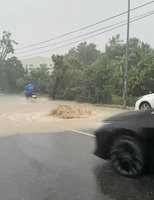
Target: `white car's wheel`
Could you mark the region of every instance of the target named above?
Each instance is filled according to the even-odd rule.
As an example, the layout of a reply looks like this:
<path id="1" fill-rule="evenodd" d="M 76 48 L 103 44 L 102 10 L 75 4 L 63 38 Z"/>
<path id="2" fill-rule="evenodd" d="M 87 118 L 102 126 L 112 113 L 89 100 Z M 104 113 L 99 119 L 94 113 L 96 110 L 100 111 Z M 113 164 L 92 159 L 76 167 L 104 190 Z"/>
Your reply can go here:
<path id="1" fill-rule="evenodd" d="M 147 102 L 142 102 L 139 107 L 140 110 L 150 110 L 151 109 L 151 105 Z"/>

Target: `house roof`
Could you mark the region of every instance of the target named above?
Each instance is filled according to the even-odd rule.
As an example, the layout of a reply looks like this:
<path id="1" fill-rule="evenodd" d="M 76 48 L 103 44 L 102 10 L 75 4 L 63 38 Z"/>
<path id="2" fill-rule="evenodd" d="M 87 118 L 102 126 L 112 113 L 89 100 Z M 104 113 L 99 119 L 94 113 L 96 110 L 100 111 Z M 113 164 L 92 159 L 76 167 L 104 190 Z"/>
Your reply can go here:
<path id="1" fill-rule="evenodd" d="M 21 60 L 21 61 L 24 66 L 29 65 L 33 65 L 34 67 L 38 67 L 42 64 L 53 65 L 53 62 L 51 58 L 41 57 L 42 56 L 38 56 L 36 57 L 28 58 Z"/>
<path id="2" fill-rule="evenodd" d="M 26 61 L 31 61 L 35 60 L 42 61 L 42 60 L 47 61 L 51 61 L 53 59 L 50 58 L 38 56 L 35 57 L 33 57 L 20 60 L 25 62 Z"/>

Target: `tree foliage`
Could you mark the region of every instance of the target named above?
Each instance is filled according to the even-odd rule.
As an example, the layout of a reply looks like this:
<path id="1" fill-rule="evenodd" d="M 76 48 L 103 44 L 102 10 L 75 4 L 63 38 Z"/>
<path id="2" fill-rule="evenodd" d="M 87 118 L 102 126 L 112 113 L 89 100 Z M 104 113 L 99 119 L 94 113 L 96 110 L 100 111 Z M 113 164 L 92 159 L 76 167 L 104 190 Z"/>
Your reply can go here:
<path id="1" fill-rule="evenodd" d="M 68 55 L 64 56 L 58 56 L 53 55 L 52 57 L 54 64 L 54 68 L 52 76 L 52 82 L 51 95 L 53 99 L 57 99 L 58 98 L 63 99 L 67 99 L 72 100 L 78 98 L 78 95 L 81 95 L 81 85 L 82 81 L 83 67 L 81 63 L 75 58 Z"/>
<path id="2" fill-rule="evenodd" d="M 113 59 L 115 60 L 124 56 L 125 54 L 126 45 L 124 44 L 122 40 L 120 40 L 120 36 L 119 34 L 115 36 L 112 36 L 112 39 L 109 39 L 109 41 L 107 45 L 106 46 L 105 52 L 108 57 L 108 58 Z"/>
<path id="3" fill-rule="evenodd" d="M 17 85 L 16 84 L 17 80 L 23 76 L 25 72 L 25 71 L 21 63 L 16 57 L 11 57 L 13 58 L 9 58 L 2 63 L 0 69 L 0 86 L 3 90 L 7 90 L 11 91 L 9 90 L 15 91 L 17 89 Z"/>
<path id="4" fill-rule="evenodd" d="M 154 58 L 153 54 L 154 52 L 149 46 L 149 45 L 143 43 L 139 43 L 141 44 L 137 47 L 135 54 L 133 50 L 130 55 L 130 60 L 129 65 L 130 63 L 129 78 L 129 91 L 130 95 L 134 96 L 138 96 L 146 94 L 154 91 Z M 133 53 L 134 55 L 131 54 Z"/>
<path id="5" fill-rule="evenodd" d="M 92 46 L 93 49 L 89 55 L 94 55 L 95 46 L 84 43 L 79 44 L 77 48 L 71 49 L 67 55 L 63 56 L 53 56 L 54 66 L 55 66 L 52 77 L 52 88 L 51 93 L 53 98 L 64 99 L 77 99 L 82 101 L 86 101 L 96 103 L 112 103 L 112 96 L 123 96 L 123 81 L 125 61 L 125 54 L 126 44 L 120 39 L 120 35 L 112 37 L 109 41 L 103 53 L 98 53 L 95 59 L 88 61 L 87 52 L 91 51 L 89 47 Z M 132 102 L 132 96 L 139 96 L 153 91 L 154 85 L 154 51 L 149 45 L 142 42 L 136 38 L 131 38 L 130 41 L 129 64 L 128 94 L 129 98 L 129 103 Z"/>
<path id="6" fill-rule="evenodd" d="M 33 83 L 35 87 L 35 91 L 43 94 L 49 94 L 51 85 L 51 78 L 50 76 L 47 68 L 46 65 L 41 65 L 40 67 L 36 69 L 31 71 L 30 74 L 31 78 L 31 82 Z"/>
<path id="7" fill-rule="evenodd" d="M 17 81 L 17 86 L 20 90 L 24 90 L 25 86 L 29 83 L 31 83 L 35 86 L 34 87 L 35 92 L 37 92 L 41 94 L 49 94 L 51 89 L 51 75 L 50 75 L 46 66 L 47 65 L 42 65 L 38 68 L 34 69 L 29 73 L 25 73 L 23 77 L 19 78 Z"/>
<path id="8" fill-rule="evenodd" d="M 89 68 L 87 68 L 84 74 L 84 88 L 85 92 L 84 92 L 86 100 L 90 101 L 88 102 L 99 103 L 107 103 L 111 102 L 111 89 L 112 91 L 111 85 L 111 81 L 110 77 L 112 76 L 112 71 L 110 65 L 110 61 L 108 57 L 104 54 L 102 54 L 97 61 L 92 64 Z"/>
<path id="9" fill-rule="evenodd" d="M 6 58 L 9 53 L 14 53 L 13 43 L 14 44 L 18 44 L 13 40 L 11 38 L 11 33 L 9 32 L 4 31 L 3 34 L 2 39 L 0 41 L 0 63 L 2 63 Z"/>
<path id="10" fill-rule="evenodd" d="M 92 43 L 88 44 L 85 42 L 81 43 L 75 48 L 72 48 L 69 52 L 68 54 L 73 57 L 77 58 L 84 66 L 89 66 L 95 61 L 96 61 L 100 54 L 100 50 L 99 52 L 96 48 L 96 45 Z"/>
<path id="11" fill-rule="evenodd" d="M 8 58 L 7 55 L 14 52 L 13 45 L 17 43 L 11 39 L 11 34 L 4 31 L 2 39 L 0 42 L 0 58 L 1 62 L 0 67 L 0 86 L 4 91 L 9 89 L 14 90 L 23 90 L 26 84 L 29 82 L 33 83 L 35 87 L 35 91 L 41 93 L 49 94 L 53 99 L 76 100 L 84 102 L 101 103 L 121 102 L 123 93 L 123 83 L 125 60 L 125 54 L 126 44 L 120 39 L 120 35 L 113 36 L 105 46 L 105 51 L 101 52 L 96 49 L 96 45 L 92 43 L 88 44 L 85 42 L 79 44 L 76 48 L 71 48 L 67 55 L 53 55 L 52 59 L 54 63 L 54 68 L 52 74 L 50 75 L 45 65 L 43 65 L 39 68 L 33 70 L 29 73 L 25 71 L 20 61 L 16 57 Z M 136 96 L 140 96 L 149 93 L 154 92 L 154 50 L 148 44 L 144 43 L 137 38 L 130 38 L 130 45 L 128 65 L 128 91 L 129 103 L 132 104 Z"/>

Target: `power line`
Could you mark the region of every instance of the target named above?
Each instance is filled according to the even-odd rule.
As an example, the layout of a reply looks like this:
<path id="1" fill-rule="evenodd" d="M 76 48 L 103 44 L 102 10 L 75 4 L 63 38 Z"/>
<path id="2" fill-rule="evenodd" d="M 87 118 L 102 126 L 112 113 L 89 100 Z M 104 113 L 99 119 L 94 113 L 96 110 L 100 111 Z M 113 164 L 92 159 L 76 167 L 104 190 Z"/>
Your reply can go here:
<path id="1" fill-rule="evenodd" d="M 16 53 L 17 55 L 33 51 L 41 49 L 48 47 L 49 47 L 59 44 L 69 41 L 85 36 L 91 34 L 105 29 L 110 28 L 112 27 L 123 23 L 127 21 L 125 20 L 122 21 L 108 26 L 92 31 L 75 37 L 72 37 L 72 38 L 61 41 L 47 45 L 40 47 L 25 51 L 21 52 L 18 52 Z M 150 14 L 153 14 L 154 11 L 149 11 L 151 12 L 147 12 L 141 15 L 139 15 L 135 17 L 131 18 L 131 20 L 136 19 L 137 17 L 137 19 L 141 17 L 146 16 Z"/>
<path id="2" fill-rule="evenodd" d="M 80 40 L 70 43 L 66 44 L 62 46 L 57 47 L 52 49 L 40 52 L 38 52 L 36 53 L 23 56 L 22 58 L 31 56 L 40 54 L 45 53 L 58 49 L 71 45 L 85 40 L 95 37 L 104 33 L 106 33 L 119 28 L 124 26 L 128 23 L 124 23 L 124 24 L 118 26 L 105 31 L 91 36 L 86 38 L 84 38 Z M 149 16 L 153 14 L 154 14 L 154 13 L 152 13 L 146 16 L 142 17 L 141 17 L 135 20 L 130 21 L 130 23 L 134 22 Z"/>
<path id="3" fill-rule="evenodd" d="M 62 35 L 60 35 L 58 36 L 44 41 L 30 45 L 16 49 L 17 50 L 19 50 L 31 47 L 45 43 L 59 38 L 70 35 L 71 34 L 78 32 L 91 27 L 107 21 L 113 19 L 122 15 L 126 14 L 128 11 L 127 11 L 120 13 L 116 15 L 112 16 L 108 18 L 97 22 L 87 26 L 81 28 L 70 32 L 66 33 Z M 150 4 L 154 3 L 154 1 L 151 1 L 145 4 L 143 4 L 132 9 L 129 11 L 133 11 L 146 6 Z"/>
<path id="4" fill-rule="evenodd" d="M 125 23 L 121 25 L 115 27 L 102 32 L 88 37 L 86 38 L 84 38 L 80 40 L 70 43 L 66 44 L 62 46 L 57 47 L 52 49 L 40 52 L 39 52 L 32 54 L 26 55 L 20 58 L 20 59 L 23 58 L 27 57 L 41 54 L 45 53 L 58 49 L 71 45 L 85 40 L 92 38 L 97 36 L 111 31 L 117 29 L 126 25 L 128 23 Z M 154 14 L 154 12 L 145 16 L 143 16 L 137 19 L 135 19 L 129 22 L 132 23 L 136 21 L 140 20 Z"/>

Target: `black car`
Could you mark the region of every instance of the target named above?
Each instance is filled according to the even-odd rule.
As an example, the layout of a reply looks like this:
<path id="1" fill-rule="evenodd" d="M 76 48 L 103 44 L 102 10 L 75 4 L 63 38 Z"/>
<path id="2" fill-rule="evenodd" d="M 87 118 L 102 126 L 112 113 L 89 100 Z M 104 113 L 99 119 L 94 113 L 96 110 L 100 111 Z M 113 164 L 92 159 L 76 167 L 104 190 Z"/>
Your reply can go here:
<path id="1" fill-rule="evenodd" d="M 110 159 L 113 166 L 121 175 L 129 177 L 135 177 L 141 174 L 146 171 L 147 172 L 150 168 L 152 161 L 152 155 L 154 159 L 154 110 L 147 110 L 145 111 L 133 111 L 122 113 L 107 119 L 104 121 L 102 127 L 95 132 L 96 138 L 96 146 L 95 155 L 102 158 L 106 160 Z"/>

